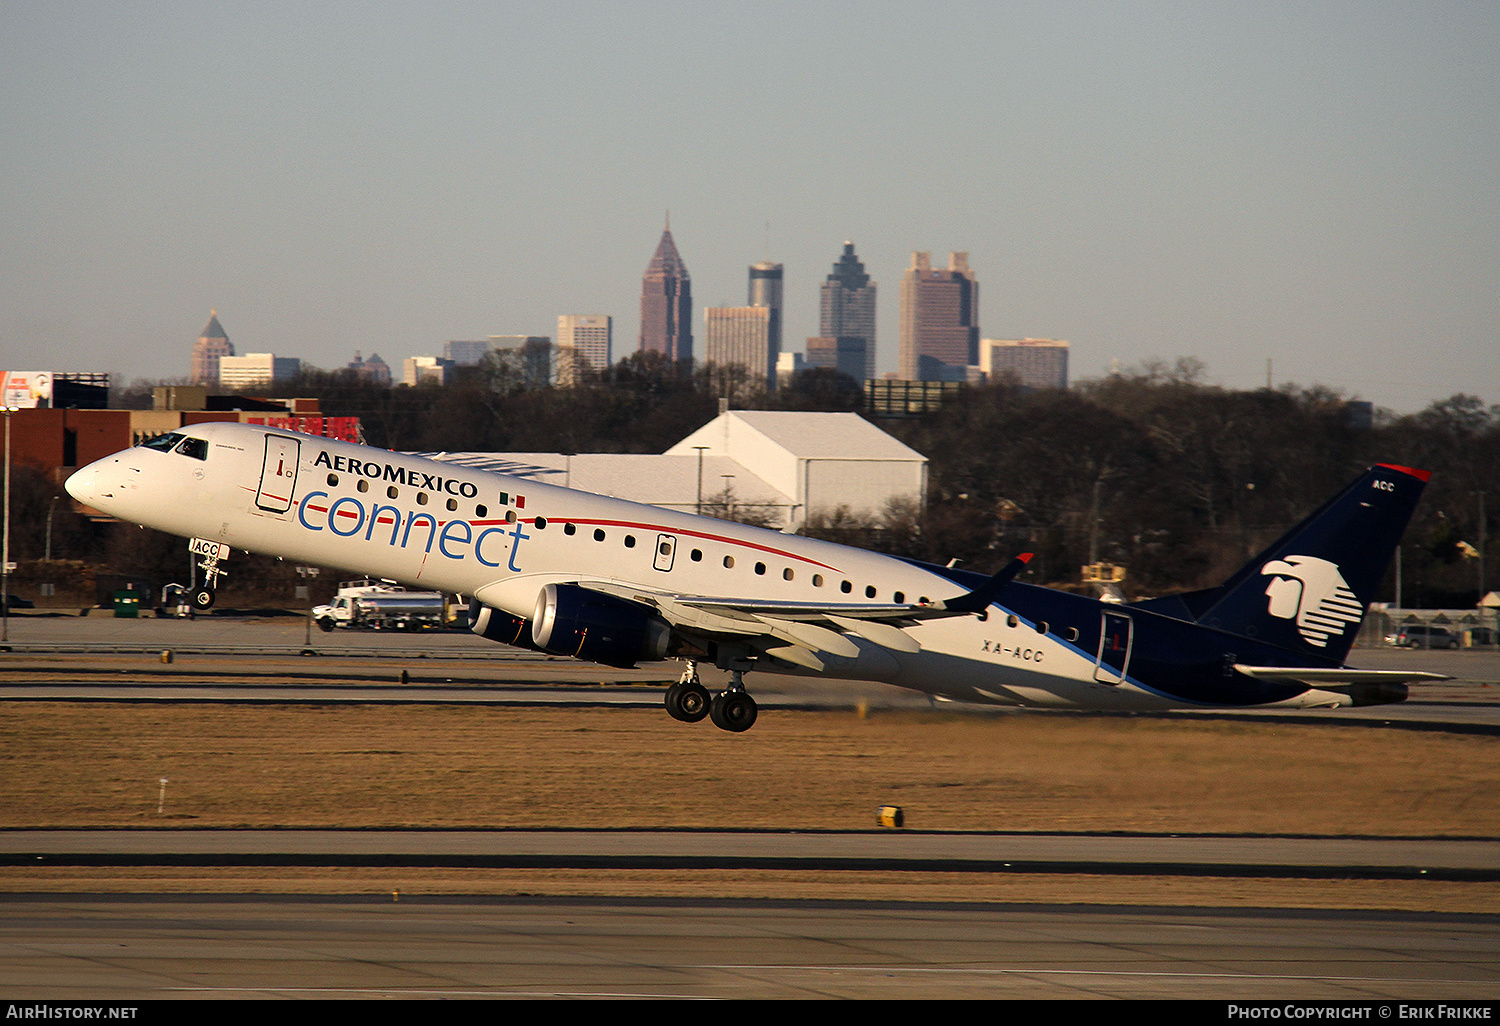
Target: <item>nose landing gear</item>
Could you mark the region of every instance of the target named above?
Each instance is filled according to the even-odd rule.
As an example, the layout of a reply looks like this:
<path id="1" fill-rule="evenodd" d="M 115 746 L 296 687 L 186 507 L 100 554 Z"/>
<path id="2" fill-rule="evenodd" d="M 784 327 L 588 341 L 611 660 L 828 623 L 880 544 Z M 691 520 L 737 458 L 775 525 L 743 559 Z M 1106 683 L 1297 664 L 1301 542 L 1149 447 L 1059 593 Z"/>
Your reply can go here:
<path id="1" fill-rule="evenodd" d="M 220 563 L 230 554 L 230 547 L 225 544 L 205 539 L 190 539 L 189 546 L 190 553 L 201 558 L 199 565 L 204 574 L 204 584 L 193 589 L 191 595 L 191 603 L 194 608 L 201 611 L 207 610 L 214 605 L 216 597 L 216 586 L 219 578 L 227 575 L 227 571 L 221 568 Z"/>

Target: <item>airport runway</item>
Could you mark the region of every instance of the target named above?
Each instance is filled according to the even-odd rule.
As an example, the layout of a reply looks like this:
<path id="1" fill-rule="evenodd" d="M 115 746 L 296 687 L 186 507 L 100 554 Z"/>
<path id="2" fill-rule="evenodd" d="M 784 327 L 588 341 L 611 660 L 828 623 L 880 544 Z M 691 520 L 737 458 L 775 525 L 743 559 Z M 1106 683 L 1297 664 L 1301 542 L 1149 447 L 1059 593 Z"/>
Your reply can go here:
<path id="1" fill-rule="evenodd" d="M 1490 1002 L 1500 998 L 1500 920 L 1493 916 L 1292 912 L 1180 908 L 1027 906 L 950 903 L 725 901 L 708 896 L 675 900 L 489 898 L 470 896 L 440 898 L 156 897 L 0 895 L 0 990 L 9 1000 L 132 1001 L 186 998 L 372 999 L 594 998 L 721 999 L 752 998 L 1185 998 L 1205 1000 L 1310 1000 L 1370 1002 L 1373 1019 L 1381 1002 L 1400 999 Z M 684 890 L 711 891 L 711 880 L 684 879 Z"/>

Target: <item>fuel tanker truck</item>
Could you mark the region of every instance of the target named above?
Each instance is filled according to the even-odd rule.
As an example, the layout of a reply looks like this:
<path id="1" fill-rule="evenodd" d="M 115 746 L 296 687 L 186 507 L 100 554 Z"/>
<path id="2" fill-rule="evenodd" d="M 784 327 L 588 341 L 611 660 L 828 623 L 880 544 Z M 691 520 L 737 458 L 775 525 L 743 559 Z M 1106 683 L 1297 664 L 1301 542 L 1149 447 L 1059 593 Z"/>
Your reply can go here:
<path id="1" fill-rule="evenodd" d="M 313 617 L 320 629 L 328 633 L 339 627 L 355 629 L 388 630 L 412 630 L 444 626 L 445 617 L 445 598 L 442 592 L 409 591 L 389 582 L 360 580 L 341 582 L 332 604 L 314 607 Z"/>

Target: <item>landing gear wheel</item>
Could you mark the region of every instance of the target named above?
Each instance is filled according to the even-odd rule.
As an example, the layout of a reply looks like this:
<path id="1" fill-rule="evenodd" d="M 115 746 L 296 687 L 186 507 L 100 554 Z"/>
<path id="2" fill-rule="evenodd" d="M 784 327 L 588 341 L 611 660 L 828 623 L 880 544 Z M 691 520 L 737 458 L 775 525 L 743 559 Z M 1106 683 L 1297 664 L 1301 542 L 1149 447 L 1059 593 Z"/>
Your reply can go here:
<path id="1" fill-rule="evenodd" d="M 191 603 L 194 608 L 200 610 L 206 610 L 212 607 L 215 601 L 215 592 L 212 588 L 203 587 L 194 590 L 192 594 Z"/>
<path id="2" fill-rule="evenodd" d="M 697 722 L 709 714 L 710 699 L 707 691 L 700 684 L 678 682 L 667 689 L 665 700 L 667 710 L 672 717 L 684 722 Z"/>
<path id="3" fill-rule="evenodd" d="M 720 693 L 712 699 L 709 711 L 714 724 L 722 729 L 733 732 L 742 732 L 748 730 L 755 723 L 758 712 L 756 704 L 749 694 L 743 691 L 731 690 Z"/>

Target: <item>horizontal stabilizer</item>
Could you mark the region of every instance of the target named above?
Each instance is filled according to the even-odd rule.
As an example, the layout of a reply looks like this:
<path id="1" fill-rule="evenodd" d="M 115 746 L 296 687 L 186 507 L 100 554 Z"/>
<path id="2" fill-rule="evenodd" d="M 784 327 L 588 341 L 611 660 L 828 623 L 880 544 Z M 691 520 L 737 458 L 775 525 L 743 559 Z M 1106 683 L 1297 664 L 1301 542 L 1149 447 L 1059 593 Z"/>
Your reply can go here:
<path id="1" fill-rule="evenodd" d="M 1234 664 L 1235 671 L 1260 680 L 1294 681 L 1329 690 L 1338 690 L 1338 684 L 1393 684 L 1417 681 L 1436 681 L 1453 679 L 1447 675 L 1425 672 L 1389 670 L 1363 670 L 1343 668 L 1270 667 Z"/>
<path id="2" fill-rule="evenodd" d="M 1452 679 L 1444 675 L 1417 671 L 1361 670 L 1345 668 L 1268 667 L 1234 664 L 1234 670 L 1257 679 L 1281 683 L 1299 683 L 1310 687 L 1309 696 L 1333 692 L 1345 695 L 1353 706 L 1369 706 L 1403 702 L 1409 697 L 1408 682 Z"/>

